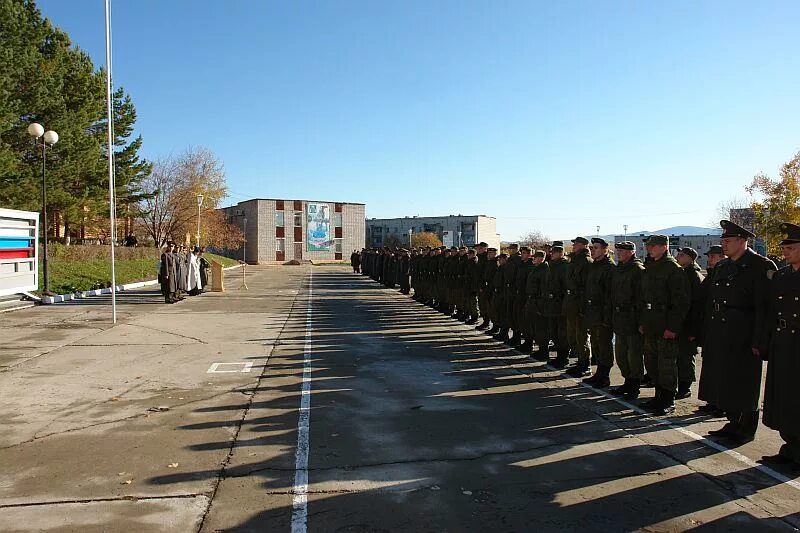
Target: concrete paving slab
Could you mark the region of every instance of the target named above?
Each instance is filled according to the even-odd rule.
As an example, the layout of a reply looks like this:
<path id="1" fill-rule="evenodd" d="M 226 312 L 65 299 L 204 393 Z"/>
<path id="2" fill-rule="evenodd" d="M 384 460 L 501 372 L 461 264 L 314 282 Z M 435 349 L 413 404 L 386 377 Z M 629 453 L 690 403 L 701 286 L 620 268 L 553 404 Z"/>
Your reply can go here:
<path id="1" fill-rule="evenodd" d="M 306 529 L 313 531 L 573 531 L 797 530 L 799 520 L 797 475 L 779 470 L 772 476 L 754 461 L 775 445 L 775 435 L 761 430 L 756 443 L 728 451 L 703 440 L 700 434 L 720 421 L 696 415 L 697 401 L 684 402 L 669 426 L 495 342 L 469 328 L 339 267 L 259 267 L 247 272 L 249 289 L 193 298 L 172 306 L 159 303 L 157 294 L 140 291 L 121 305 L 121 324 L 111 329 L 102 322 L 103 296 L 59 312 L 58 320 L 79 329 L 94 319 L 99 327 L 85 338 L 54 340 L 53 350 L 28 361 L 22 347 L 12 354 L 18 365 L 0 373 L 0 422 L 10 429 L 0 459 L 6 467 L 0 474 L 0 529 L 86 531 L 288 531 L 297 487 L 299 405 L 310 397 L 308 441 Z M 213 363 L 253 363 L 249 372 L 207 373 Z M 31 311 L 32 334 L 58 322 Z M 314 271 L 310 302 L 308 276 Z M 168 411 L 147 411 L 157 405 Z"/>
<path id="2" fill-rule="evenodd" d="M 196 530 L 201 521 L 209 499 L 205 496 L 192 496 L 139 500 L 127 500 L 68 503 L 48 505 L 45 509 L 41 506 L 28 506 L 0 509 L 5 532 L 10 533 L 34 531 L 45 531 L 55 533 L 79 531 L 89 533 L 124 533 L 139 531 L 171 533 Z"/>

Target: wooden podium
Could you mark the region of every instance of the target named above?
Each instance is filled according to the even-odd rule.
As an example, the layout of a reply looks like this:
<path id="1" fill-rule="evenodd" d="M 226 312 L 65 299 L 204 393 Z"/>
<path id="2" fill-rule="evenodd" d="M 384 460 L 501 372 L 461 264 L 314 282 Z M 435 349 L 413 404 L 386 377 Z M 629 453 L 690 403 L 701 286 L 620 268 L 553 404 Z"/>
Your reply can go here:
<path id="1" fill-rule="evenodd" d="M 213 292 L 224 292 L 224 276 L 223 265 L 217 261 L 211 260 L 211 286 L 210 290 Z"/>

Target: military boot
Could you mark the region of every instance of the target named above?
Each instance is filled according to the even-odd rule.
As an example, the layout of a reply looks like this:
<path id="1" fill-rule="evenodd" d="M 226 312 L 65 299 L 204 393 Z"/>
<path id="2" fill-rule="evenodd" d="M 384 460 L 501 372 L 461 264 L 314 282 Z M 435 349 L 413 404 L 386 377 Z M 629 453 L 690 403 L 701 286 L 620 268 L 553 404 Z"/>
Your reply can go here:
<path id="1" fill-rule="evenodd" d="M 596 371 L 594 375 L 590 377 L 583 380 L 583 382 L 596 388 L 602 389 L 608 387 L 610 384 L 609 374 L 610 372 L 610 367 L 598 366 Z"/>
<path id="2" fill-rule="evenodd" d="M 640 380 L 633 378 L 628 381 L 629 384 L 628 391 L 625 393 L 624 398 L 629 401 L 633 401 L 639 398 L 640 390 Z"/>
<path id="3" fill-rule="evenodd" d="M 648 410 L 655 408 L 659 404 L 661 400 L 661 389 L 656 388 L 654 397 L 650 400 L 646 401 L 640 405 L 643 409 Z"/>
<path id="4" fill-rule="evenodd" d="M 577 364 L 566 371 L 567 374 L 573 377 L 579 378 L 588 375 L 590 372 L 590 368 L 581 364 Z"/>
<path id="5" fill-rule="evenodd" d="M 631 385 L 631 379 L 626 378 L 623 384 L 612 389 L 610 392 L 612 395 L 621 397 L 627 394 L 630 389 Z"/>
<path id="6" fill-rule="evenodd" d="M 509 328 L 500 328 L 498 332 L 495 336 L 495 337 L 498 341 L 505 342 L 509 340 L 508 333 Z"/>
<path id="7" fill-rule="evenodd" d="M 467 320 L 465 322 L 466 325 L 475 325 L 478 321 L 477 317 L 471 316 L 469 316 Z"/>
<path id="8" fill-rule="evenodd" d="M 654 383 L 652 379 L 652 377 L 647 374 L 645 374 L 645 375 L 641 382 L 641 387 L 644 388 L 652 388 L 654 387 Z"/>
<path id="9" fill-rule="evenodd" d="M 532 353 L 533 349 L 533 344 L 531 340 L 527 339 L 523 340 L 523 341 L 518 348 L 519 351 L 523 353 L 528 354 Z"/>
<path id="10" fill-rule="evenodd" d="M 676 399 L 685 399 L 691 397 L 691 382 L 679 382 L 678 387 L 677 396 L 676 394 Z"/>
<path id="11" fill-rule="evenodd" d="M 487 330 L 486 331 L 487 334 L 493 336 L 500 332 L 498 331 L 500 330 L 499 326 L 493 323 L 492 322 L 491 328 Z"/>
<path id="12" fill-rule="evenodd" d="M 737 434 L 735 440 L 739 443 L 744 443 L 754 441 L 759 419 L 759 413 L 757 412 L 747 412 L 740 415 Z"/>
<path id="13" fill-rule="evenodd" d="M 475 327 L 478 330 L 485 330 L 489 329 L 489 327 L 490 321 L 485 318 L 483 318 L 481 322 L 482 323 Z"/>
<path id="14" fill-rule="evenodd" d="M 522 342 L 519 334 L 516 330 L 513 333 L 511 338 L 509 338 L 507 344 L 513 347 L 519 346 Z"/>
<path id="15" fill-rule="evenodd" d="M 664 416 L 672 413 L 675 411 L 675 407 L 674 403 L 675 393 L 671 391 L 662 389 L 661 392 L 660 400 L 650 411 L 657 416 Z"/>
<path id="16" fill-rule="evenodd" d="M 538 348 L 534 355 L 534 359 L 538 361 L 549 361 L 549 350 L 548 346 L 543 346 L 537 343 Z"/>
<path id="17" fill-rule="evenodd" d="M 552 364 L 553 367 L 560 370 L 566 368 L 568 365 L 568 354 L 565 352 L 558 352 L 556 358 Z"/>

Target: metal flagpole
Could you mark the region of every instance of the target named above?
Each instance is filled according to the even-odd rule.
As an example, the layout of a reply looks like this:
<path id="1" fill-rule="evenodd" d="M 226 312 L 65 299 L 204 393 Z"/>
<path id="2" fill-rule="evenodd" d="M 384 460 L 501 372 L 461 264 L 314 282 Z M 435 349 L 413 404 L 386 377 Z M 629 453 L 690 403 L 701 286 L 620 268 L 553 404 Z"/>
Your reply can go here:
<path id="1" fill-rule="evenodd" d="M 116 304 L 115 248 L 116 226 L 115 191 L 113 141 L 113 109 L 111 85 L 111 38 L 110 15 L 110 0 L 105 0 L 105 30 L 106 52 L 106 79 L 108 146 L 109 201 L 110 203 L 110 213 L 111 225 L 110 229 L 111 241 L 111 278 L 112 290 L 111 294 L 112 302 L 112 320 L 115 325 L 117 321 Z"/>

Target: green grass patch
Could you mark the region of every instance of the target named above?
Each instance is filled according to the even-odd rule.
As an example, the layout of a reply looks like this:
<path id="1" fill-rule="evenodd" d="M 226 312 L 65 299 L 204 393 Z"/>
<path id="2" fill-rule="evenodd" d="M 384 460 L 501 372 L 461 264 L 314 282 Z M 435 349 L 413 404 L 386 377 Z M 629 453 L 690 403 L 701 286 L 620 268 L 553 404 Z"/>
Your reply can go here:
<path id="1" fill-rule="evenodd" d="M 111 286 L 110 248 L 105 246 L 51 246 L 49 266 L 50 290 L 57 294 L 64 294 L 92 290 Z M 134 282 L 152 280 L 157 278 L 160 253 L 156 248 L 127 248 L 121 247 L 116 249 L 116 284 L 120 285 Z M 239 261 L 210 253 L 205 253 L 206 260 L 220 262 L 225 267 L 237 265 Z M 43 266 L 40 261 L 39 269 L 40 291 L 43 291 Z"/>

